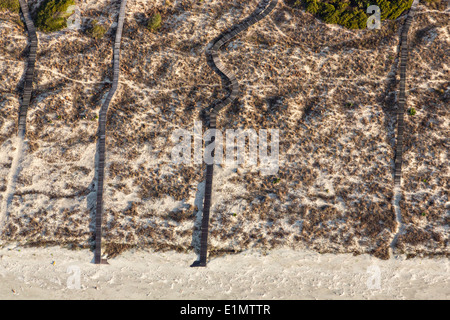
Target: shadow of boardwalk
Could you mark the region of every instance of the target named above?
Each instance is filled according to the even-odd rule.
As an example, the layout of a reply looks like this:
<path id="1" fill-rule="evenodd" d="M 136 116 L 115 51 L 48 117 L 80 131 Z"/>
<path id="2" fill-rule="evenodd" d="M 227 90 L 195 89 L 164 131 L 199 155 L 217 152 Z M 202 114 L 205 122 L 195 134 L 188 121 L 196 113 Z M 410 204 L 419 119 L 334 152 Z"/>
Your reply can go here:
<path id="1" fill-rule="evenodd" d="M 97 187 L 98 175 L 98 161 L 99 157 L 98 148 L 98 141 L 96 144 L 96 151 L 94 160 L 95 166 L 94 172 L 94 176 L 92 180 L 89 185 L 90 191 L 86 198 L 86 208 L 89 213 L 89 231 L 91 235 L 89 242 L 90 250 L 94 253 L 95 245 L 95 228 L 96 206 Z"/>
<path id="2" fill-rule="evenodd" d="M 24 74 L 16 87 L 19 91 L 23 84 L 23 92 L 18 115 L 18 121 L 17 130 L 18 134 L 16 138 L 13 138 L 16 150 L 13 158 L 3 201 L 0 205 L 0 224 L 3 225 L 3 222 L 7 219 L 10 206 L 12 202 L 15 193 L 17 178 L 21 170 L 21 164 L 23 156 L 23 151 L 26 145 L 25 139 L 26 129 L 27 112 L 30 104 L 32 94 L 35 69 L 35 65 L 37 54 L 38 40 L 35 27 L 31 18 L 27 2 L 24 0 L 19 0 L 19 2 L 23 18 L 24 19 L 28 35 L 28 41 L 27 48 L 22 52 L 27 54 L 27 60 Z"/>
<path id="3" fill-rule="evenodd" d="M 395 142 L 396 135 L 396 131 L 395 127 L 397 122 L 396 117 L 398 111 L 397 98 L 397 92 L 398 82 L 396 79 L 400 58 L 400 38 L 402 27 L 400 27 L 397 33 L 398 39 L 397 49 L 397 53 L 395 58 L 391 66 L 390 70 L 386 79 L 386 87 L 384 95 L 380 104 L 382 105 L 382 109 L 384 113 L 385 120 L 384 122 L 385 124 L 386 140 L 393 150 L 395 150 L 396 140 Z M 394 169 L 395 171 L 394 159 L 391 159 L 390 166 L 391 166 L 391 170 L 392 183 L 394 180 Z"/>
<path id="4" fill-rule="evenodd" d="M 20 173 L 21 169 L 21 165 L 23 150 L 25 143 L 23 137 L 14 136 L 12 143 L 16 145 L 16 150 L 12 162 L 9 175 L 8 176 L 7 185 L 2 202 L 0 208 L 1 212 L 0 219 L 0 227 L 3 227 L 4 223 L 5 223 L 9 216 L 9 210 L 13 200 L 15 194 L 16 186 L 17 179 Z"/>
<path id="5" fill-rule="evenodd" d="M 212 130 L 216 130 L 216 121 L 218 113 L 224 108 L 228 106 L 236 100 L 239 93 L 239 84 L 235 76 L 221 61 L 219 57 L 219 52 L 221 48 L 243 32 L 269 15 L 278 4 L 278 0 L 262 0 L 250 16 L 228 28 L 208 44 L 206 51 L 207 63 L 212 70 L 221 77 L 223 88 L 227 93 L 225 97 L 220 100 L 214 101 L 206 110 L 207 119 L 209 120 L 208 127 Z M 208 240 L 210 211 L 212 202 L 212 195 L 214 168 L 214 150 L 211 152 L 213 163 L 206 164 L 205 185 L 202 216 L 200 232 L 200 253 L 199 258 L 190 267 L 205 267 L 207 263 Z M 214 144 L 214 135 L 205 145 Z M 193 245 L 196 239 L 194 229 Z"/>

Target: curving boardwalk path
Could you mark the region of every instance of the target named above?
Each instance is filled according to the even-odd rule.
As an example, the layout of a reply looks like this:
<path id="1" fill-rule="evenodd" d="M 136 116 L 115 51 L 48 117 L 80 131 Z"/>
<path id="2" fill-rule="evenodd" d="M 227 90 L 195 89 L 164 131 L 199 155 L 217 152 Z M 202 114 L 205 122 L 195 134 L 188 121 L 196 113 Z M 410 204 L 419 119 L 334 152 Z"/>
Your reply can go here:
<path id="1" fill-rule="evenodd" d="M 409 50 L 408 41 L 408 34 L 419 0 L 414 0 L 407 17 L 401 34 L 400 45 L 400 84 L 397 115 L 397 141 L 395 151 L 394 185 L 394 189 L 393 204 L 397 225 L 393 239 L 390 245 L 391 253 L 392 253 L 396 246 L 399 237 L 402 233 L 404 229 L 403 221 L 400 208 L 401 192 L 402 159 L 403 151 L 404 127 L 404 118 L 406 99 L 406 69 L 408 61 Z"/>
<path id="2" fill-rule="evenodd" d="M 98 179 L 97 184 L 96 207 L 95 239 L 95 255 L 94 260 L 95 264 L 106 263 L 106 260 L 101 259 L 102 218 L 103 208 L 103 192 L 104 178 L 105 156 L 105 150 L 106 124 L 108 107 L 118 87 L 120 60 L 120 47 L 126 8 L 127 0 L 122 0 L 121 2 L 117 28 L 113 52 L 114 57 L 113 60 L 113 68 L 114 70 L 112 86 L 101 108 L 99 116 L 99 127 L 98 132 L 99 136 L 98 149 Z"/>
<path id="3" fill-rule="evenodd" d="M 31 98 L 32 89 L 35 70 L 35 66 L 38 43 L 36 29 L 30 15 L 28 5 L 25 0 L 19 0 L 21 8 L 25 21 L 28 32 L 30 44 L 30 49 L 27 62 L 27 67 L 25 76 L 25 80 L 22 103 L 20 106 L 19 114 L 18 129 L 18 133 L 19 137 L 24 138 L 26 131 L 26 127 L 27 113 L 29 106 Z"/>
<path id="4" fill-rule="evenodd" d="M 404 119 L 406 99 L 406 69 L 408 61 L 409 50 L 408 41 L 408 34 L 419 0 L 414 0 L 405 22 L 401 35 L 400 68 L 400 82 L 399 99 L 398 97 L 399 105 L 397 115 L 397 141 L 395 153 L 395 167 L 394 180 L 395 186 L 400 187 L 401 183 L 402 158 L 403 150 Z"/>
<path id="5" fill-rule="evenodd" d="M 224 99 L 215 101 L 207 109 L 209 120 L 209 129 L 213 130 L 216 129 L 216 119 L 219 112 L 234 101 L 237 97 L 239 90 L 239 85 L 234 74 L 221 63 L 218 53 L 221 47 L 228 43 L 239 34 L 269 15 L 276 6 L 279 0 L 262 0 L 255 11 L 247 18 L 225 31 L 210 43 L 209 47 L 206 51 L 207 60 L 210 67 L 221 77 L 224 84 L 226 84 L 227 95 Z M 201 228 L 200 253 L 200 260 L 194 262 L 191 267 L 206 267 L 208 239 L 209 221 L 213 179 L 213 172 L 214 164 L 207 164 L 206 169 L 206 179 L 203 212 Z M 214 142 L 214 137 L 207 143 L 209 144 Z M 212 155 L 214 158 L 214 150 Z"/>

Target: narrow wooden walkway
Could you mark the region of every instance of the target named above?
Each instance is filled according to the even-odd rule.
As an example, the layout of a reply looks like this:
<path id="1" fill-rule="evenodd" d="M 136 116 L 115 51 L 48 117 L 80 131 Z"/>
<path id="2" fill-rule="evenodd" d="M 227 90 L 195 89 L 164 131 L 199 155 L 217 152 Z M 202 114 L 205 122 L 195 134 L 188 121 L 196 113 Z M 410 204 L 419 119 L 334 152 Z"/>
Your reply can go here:
<path id="1" fill-rule="evenodd" d="M 216 129 L 216 122 L 217 114 L 224 108 L 233 102 L 237 98 L 239 91 L 239 85 L 234 74 L 221 63 L 218 53 L 221 47 L 228 43 L 239 34 L 260 21 L 270 14 L 277 5 L 278 0 L 262 0 L 259 4 L 256 10 L 247 18 L 222 33 L 210 43 L 210 48 L 206 52 L 207 60 L 209 65 L 222 79 L 223 83 L 227 84 L 226 90 L 229 92 L 224 99 L 215 101 L 207 110 L 209 118 L 209 129 Z M 208 240 L 209 224 L 213 179 L 213 174 L 214 164 L 207 164 L 206 169 L 206 179 L 202 220 L 201 229 L 200 254 L 200 260 L 194 262 L 190 267 L 206 267 Z M 214 143 L 214 137 L 207 144 Z M 214 158 L 214 150 L 212 155 Z"/>
<path id="2" fill-rule="evenodd" d="M 411 8 L 407 16 L 401 35 L 400 44 L 401 42 L 400 57 L 400 85 L 398 101 L 397 120 L 397 140 L 395 152 L 394 185 L 399 188 L 401 184 L 402 166 L 403 147 L 404 135 L 404 119 L 406 100 L 406 71 L 408 60 L 409 51 L 408 38 L 408 34 L 419 0 L 414 0 Z"/>
<path id="3" fill-rule="evenodd" d="M 18 133 L 19 137 L 24 138 L 26 131 L 26 127 L 27 113 L 29 106 L 32 92 L 35 69 L 36 56 L 37 54 L 38 41 L 35 27 L 30 15 L 29 11 L 28 4 L 25 0 L 19 0 L 21 8 L 25 21 L 26 27 L 27 27 L 30 46 L 28 57 L 25 77 L 25 81 L 22 102 L 19 110 Z"/>
<path id="4" fill-rule="evenodd" d="M 98 175 L 97 186 L 96 209 L 95 246 L 95 264 L 106 263 L 106 260 L 101 259 L 102 220 L 103 208 L 104 171 L 105 163 L 105 145 L 107 113 L 109 105 L 118 87 L 120 63 L 120 47 L 126 8 L 127 0 L 122 0 L 121 3 L 113 52 L 113 68 L 114 70 L 112 86 L 101 108 L 99 116 L 99 127 L 98 132 L 99 136 L 98 145 Z"/>

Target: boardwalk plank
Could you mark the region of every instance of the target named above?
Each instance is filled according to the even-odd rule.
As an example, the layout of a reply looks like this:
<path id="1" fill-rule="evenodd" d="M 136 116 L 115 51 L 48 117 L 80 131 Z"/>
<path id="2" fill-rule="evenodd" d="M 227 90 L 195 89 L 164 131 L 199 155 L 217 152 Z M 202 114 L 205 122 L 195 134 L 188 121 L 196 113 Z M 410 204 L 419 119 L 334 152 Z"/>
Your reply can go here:
<path id="1" fill-rule="evenodd" d="M 406 101 L 406 78 L 408 59 L 409 52 L 408 39 L 408 34 L 414 16 L 418 1 L 414 1 L 406 19 L 401 35 L 400 54 L 401 59 L 400 64 L 400 87 L 398 101 L 399 110 L 397 112 L 397 140 L 395 154 L 394 183 L 395 186 L 400 187 L 401 183 L 402 157 L 403 152 L 404 126 L 404 116 Z"/>
<path id="2" fill-rule="evenodd" d="M 106 263 L 106 261 L 101 258 L 102 223 L 103 207 L 104 172 L 106 147 L 106 118 L 109 105 L 118 87 L 119 74 L 120 70 L 120 46 L 127 0 L 122 0 L 121 2 L 118 20 L 118 24 L 114 46 L 113 61 L 113 68 L 114 72 L 113 79 L 113 83 L 110 91 L 101 108 L 99 119 L 99 134 L 98 151 L 99 155 L 98 166 L 97 195 L 96 209 L 95 246 L 94 260 L 96 264 Z"/>

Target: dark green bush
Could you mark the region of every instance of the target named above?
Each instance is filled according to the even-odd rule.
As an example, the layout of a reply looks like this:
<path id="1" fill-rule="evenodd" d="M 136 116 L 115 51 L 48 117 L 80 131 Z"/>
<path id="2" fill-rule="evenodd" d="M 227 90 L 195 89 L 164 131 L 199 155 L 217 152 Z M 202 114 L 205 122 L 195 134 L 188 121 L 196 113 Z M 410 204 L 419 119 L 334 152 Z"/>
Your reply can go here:
<path id="1" fill-rule="evenodd" d="M 414 116 L 416 113 L 416 111 L 414 107 L 412 107 L 408 110 L 408 114 L 411 116 Z"/>
<path id="2" fill-rule="evenodd" d="M 157 14 L 152 15 L 148 23 L 147 28 L 152 32 L 154 32 L 158 30 L 161 26 L 162 17 L 161 16 L 159 13 L 155 13 Z"/>
<path id="3" fill-rule="evenodd" d="M 0 0 L 0 11 L 5 11 L 7 10 L 12 12 L 17 13 L 20 11 L 20 5 L 18 0 Z"/>
<path id="4" fill-rule="evenodd" d="M 389 19 L 396 19 L 406 10 L 410 8 L 413 0 L 395 0 L 391 1 L 385 0 L 346 0 L 342 1 L 338 0 L 297 0 L 294 4 L 295 7 L 303 6 L 305 10 L 317 16 L 327 23 L 334 24 L 338 24 L 350 29 L 362 29 L 366 28 L 368 16 L 366 13 L 367 9 L 370 5 L 377 5 L 380 7 L 382 20 Z"/>
<path id="5" fill-rule="evenodd" d="M 91 26 L 87 31 L 88 34 L 92 37 L 96 39 L 100 39 L 103 38 L 104 34 L 106 33 L 106 29 L 103 26 L 99 25 L 97 20 L 93 20 L 91 24 Z"/>
<path id="6" fill-rule="evenodd" d="M 317 14 L 319 9 L 318 5 L 317 0 L 309 0 L 307 1 L 306 2 L 306 11 L 311 13 L 313 14 Z"/>
<path id="7" fill-rule="evenodd" d="M 37 12 L 36 27 L 41 30 L 45 32 L 50 32 L 57 31 L 63 29 L 67 27 L 67 18 L 74 12 L 67 12 L 68 7 L 75 4 L 75 0 L 47 0 L 42 4 L 40 6 Z"/>
<path id="8" fill-rule="evenodd" d="M 381 10 L 381 14 L 382 20 L 387 19 L 395 19 L 399 17 L 403 12 L 411 7 L 413 0 L 399 0 L 393 1 L 381 0 L 377 0 L 376 3 L 380 8 Z"/>

